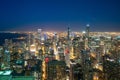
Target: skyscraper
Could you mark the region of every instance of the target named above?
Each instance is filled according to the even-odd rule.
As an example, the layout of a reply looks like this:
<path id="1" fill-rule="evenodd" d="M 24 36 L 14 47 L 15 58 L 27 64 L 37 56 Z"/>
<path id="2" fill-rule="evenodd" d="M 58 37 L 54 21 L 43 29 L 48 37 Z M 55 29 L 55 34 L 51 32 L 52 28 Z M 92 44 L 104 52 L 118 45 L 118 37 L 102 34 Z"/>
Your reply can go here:
<path id="1" fill-rule="evenodd" d="M 38 29 L 38 39 L 41 39 L 42 29 Z"/>

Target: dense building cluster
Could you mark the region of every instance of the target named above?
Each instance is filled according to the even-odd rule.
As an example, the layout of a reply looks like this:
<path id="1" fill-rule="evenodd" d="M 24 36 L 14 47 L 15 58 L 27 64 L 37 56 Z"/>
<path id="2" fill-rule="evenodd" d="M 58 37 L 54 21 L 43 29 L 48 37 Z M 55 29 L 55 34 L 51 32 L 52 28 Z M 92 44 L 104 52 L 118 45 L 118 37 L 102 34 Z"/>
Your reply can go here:
<path id="1" fill-rule="evenodd" d="M 89 25 L 87 25 L 86 30 L 82 32 L 72 32 L 69 27 L 66 32 L 58 32 L 60 33 L 54 32 L 46 32 L 41 30 L 43 29 L 38 29 L 38 31 L 34 32 L 15 33 L 18 35 L 18 34 L 22 34 L 22 36 L 20 36 L 14 37 L 10 39 L 6 37 L 5 42 L 4 44 L 0 46 L 0 80 L 15 80 L 19 79 L 25 80 L 29 79 L 30 80 L 120 80 L 120 33 L 110 32 L 90 32 L 89 27 Z M 16 38 L 16 41 L 12 41 L 15 40 Z"/>

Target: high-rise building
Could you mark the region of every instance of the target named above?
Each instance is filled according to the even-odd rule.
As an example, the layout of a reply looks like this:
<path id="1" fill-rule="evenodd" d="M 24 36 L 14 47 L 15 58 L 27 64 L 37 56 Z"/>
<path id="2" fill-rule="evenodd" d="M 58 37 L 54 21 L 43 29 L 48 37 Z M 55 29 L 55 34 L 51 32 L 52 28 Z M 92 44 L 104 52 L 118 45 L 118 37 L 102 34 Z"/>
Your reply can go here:
<path id="1" fill-rule="evenodd" d="M 67 35 L 67 39 L 70 40 L 70 28 L 68 27 Z"/>
<path id="2" fill-rule="evenodd" d="M 87 49 L 89 46 L 89 37 L 90 29 L 90 25 L 88 23 L 86 26 L 86 34 L 85 45 Z"/>
<path id="3" fill-rule="evenodd" d="M 90 26 L 88 23 L 86 26 L 86 37 L 89 38 Z"/>
<path id="4" fill-rule="evenodd" d="M 38 39 L 41 39 L 42 29 L 38 29 Z"/>
<path id="5" fill-rule="evenodd" d="M 47 64 L 47 80 L 65 80 L 65 76 L 66 78 L 65 73 L 66 63 L 63 61 L 51 60 L 53 61 L 49 61 Z"/>

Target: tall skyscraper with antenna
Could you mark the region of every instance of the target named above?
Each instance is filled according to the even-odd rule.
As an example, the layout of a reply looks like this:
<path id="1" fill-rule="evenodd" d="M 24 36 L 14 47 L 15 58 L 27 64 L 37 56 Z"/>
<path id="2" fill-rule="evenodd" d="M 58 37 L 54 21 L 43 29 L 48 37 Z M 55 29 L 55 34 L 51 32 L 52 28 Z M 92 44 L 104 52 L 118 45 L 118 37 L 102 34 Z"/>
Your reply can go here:
<path id="1" fill-rule="evenodd" d="M 70 50 L 69 52 L 70 48 L 70 28 L 68 26 L 67 31 L 67 45 L 65 51 L 65 57 L 67 66 L 70 66 L 70 57 L 69 59 L 70 55 Z"/>
<path id="2" fill-rule="evenodd" d="M 31 34 L 29 32 L 28 39 L 28 51 L 30 51 L 30 47 L 31 39 L 30 41 L 31 37 Z"/>
<path id="3" fill-rule="evenodd" d="M 70 40 L 70 28 L 68 26 L 67 35 L 67 39 Z"/>
<path id="4" fill-rule="evenodd" d="M 86 26 L 86 37 L 89 39 L 90 27 L 90 25 L 88 23 Z"/>
<path id="5" fill-rule="evenodd" d="M 85 45 L 87 49 L 89 47 L 89 43 L 90 31 L 90 25 L 88 23 L 86 26 L 86 38 Z"/>
<path id="6" fill-rule="evenodd" d="M 41 40 L 42 29 L 38 29 L 38 39 Z"/>

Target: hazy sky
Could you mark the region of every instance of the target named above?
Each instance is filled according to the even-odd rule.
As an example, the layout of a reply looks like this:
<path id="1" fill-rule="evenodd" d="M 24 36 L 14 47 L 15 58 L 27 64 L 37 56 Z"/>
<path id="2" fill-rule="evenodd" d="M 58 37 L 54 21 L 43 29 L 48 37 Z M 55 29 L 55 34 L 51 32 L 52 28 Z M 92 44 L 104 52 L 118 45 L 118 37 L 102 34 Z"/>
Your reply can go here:
<path id="1" fill-rule="evenodd" d="M 52 30 L 61 31 L 67 29 L 68 24 L 72 30 L 80 31 L 84 29 L 85 29 L 85 25 L 89 23 L 92 31 L 120 31 L 120 0 L 0 0 L 0 31 L 7 30 L 7 31 L 12 30 L 22 30 L 26 31 L 31 30 L 35 30 L 38 28 L 42 28 L 45 30 L 49 30 L 54 31 Z"/>

